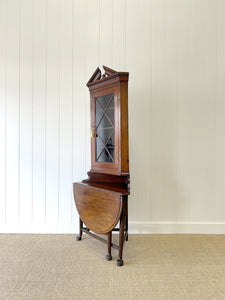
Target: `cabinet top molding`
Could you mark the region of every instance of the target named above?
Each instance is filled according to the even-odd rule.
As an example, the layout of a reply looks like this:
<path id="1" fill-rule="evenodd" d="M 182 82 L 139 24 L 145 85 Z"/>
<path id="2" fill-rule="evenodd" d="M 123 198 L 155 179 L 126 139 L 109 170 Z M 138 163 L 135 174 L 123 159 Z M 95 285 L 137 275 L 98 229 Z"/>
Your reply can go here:
<path id="1" fill-rule="evenodd" d="M 87 85 L 88 87 L 102 82 L 108 80 L 114 79 L 114 78 L 118 77 L 120 81 L 128 81 L 129 73 L 127 72 L 118 72 L 114 70 L 103 65 L 103 70 L 104 68 L 105 73 L 102 74 L 100 68 L 98 67 L 93 74 L 87 83 Z"/>

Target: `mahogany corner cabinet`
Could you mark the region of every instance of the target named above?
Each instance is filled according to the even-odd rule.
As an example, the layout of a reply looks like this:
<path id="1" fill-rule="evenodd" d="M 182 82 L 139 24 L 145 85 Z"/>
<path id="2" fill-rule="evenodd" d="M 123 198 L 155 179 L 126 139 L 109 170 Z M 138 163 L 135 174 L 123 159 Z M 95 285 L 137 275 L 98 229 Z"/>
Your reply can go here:
<path id="1" fill-rule="evenodd" d="M 123 266 L 123 261 L 122 257 L 124 240 L 128 241 L 128 196 L 130 193 L 128 133 L 128 84 L 129 72 L 117 72 L 103 65 L 104 75 L 98 67 L 89 80 L 87 84 L 90 94 L 91 126 L 91 169 L 88 173 L 88 178 L 79 183 L 73 183 L 73 189 L 75 202 L 79 215 L 79 234 L 76 239 L 81 241 L 83 232 L 101 241 L 107 245 L 107 251 L 106 260 L 112 260 L 111 248 L 116 248 L 119 252 L 117 263 L 118 266 Z M 112 242 L 112 231 L 119 231 L 119 243 L 116 244 Z M 108 238 L 100 237 L 104 233 Z"/>

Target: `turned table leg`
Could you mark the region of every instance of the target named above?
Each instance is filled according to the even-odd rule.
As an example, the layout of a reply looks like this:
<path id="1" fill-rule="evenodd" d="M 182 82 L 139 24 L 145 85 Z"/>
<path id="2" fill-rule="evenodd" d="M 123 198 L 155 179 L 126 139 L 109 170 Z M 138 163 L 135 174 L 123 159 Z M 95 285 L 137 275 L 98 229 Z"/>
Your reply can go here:
<path id="1" fill-rule="evenodd" d="M 126 217 L 125 226 L 126 240 L 127 242 L 128 240 L 128 201 L 127 196 L 125 202 L 125 207 L 126 211 L 125 212 Z"/>
<path id="2" fill-rule="evenodd" d="M 122 266 L 123 264 L 122 256 L 123 252 L 124 236 L 124 231 L 126 215 L 127 203 L 127 197 L 125 197 L 123 201 L 123 208 L 120 222 L 119 237 L 119 256 L 117 260 L 117 266 Z"/>
<path id="3" fill-rule="evenodd" d="M 78 241 L 82 239 L 82 235 L 83 231 L 82 233 L 83 225 L 83 220 L 82 222 L 81 218 L 79 218 L 79 234 L 76 238 L 77 242 Z"/>
<path id="4" fill-rule="evenodd" d="M 111 249 L 112 235 L 112 231 L 111 231 L 107 233 L 108 241 L 107 239 L 108 252 L 105 258 L 108 262 L 109 261 L 112 260 Z"/>
<path id="5" fill-rule="evenodd" d="M 120 225 L 119 236 L 119 256 L 117 260 L 117 266 L 122 266 L 123 264 L 122 256 L 123 252 L 124 235 L 124 228 L 125 218 L 126 217 L 122 216 Z"/>

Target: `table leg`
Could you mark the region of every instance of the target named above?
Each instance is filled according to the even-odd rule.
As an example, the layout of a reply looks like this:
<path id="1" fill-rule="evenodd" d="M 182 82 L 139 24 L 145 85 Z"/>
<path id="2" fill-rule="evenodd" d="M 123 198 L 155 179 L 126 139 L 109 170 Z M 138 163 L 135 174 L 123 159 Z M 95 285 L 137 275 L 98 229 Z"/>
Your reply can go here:
<path id="1" fill-rule="evenodd" d="M 108 241 L 107 245 L 108 247 L 108 252 L 105 258 L 108 262 L 109 261 L 112 260 L 111 249 L 112 235 L 112 231 L 111 231 L 107 233 Z"/>
<path id="2" fill-rule="evenodd" d="M 122 256 L 123 252 L 124 236 L 124 231 L 126 215 L 126 206 L 127 204 L 126 197 L 123 201 L 123 208 L 121 217 L 120 221 L 119 238 L 119 256 L 117 260 L 117 266 L 122 266 L 123 264 Z"/>
<path id="3" fill-rule="evenodd" d="M 82 239 L 82 235 L 83 231 L 82 233 L 83 225 L 83 220 L 82 222 L 81 218 L 79 218 L 79 234 L 76 238 L 77 242 L 78 241 Z"/>

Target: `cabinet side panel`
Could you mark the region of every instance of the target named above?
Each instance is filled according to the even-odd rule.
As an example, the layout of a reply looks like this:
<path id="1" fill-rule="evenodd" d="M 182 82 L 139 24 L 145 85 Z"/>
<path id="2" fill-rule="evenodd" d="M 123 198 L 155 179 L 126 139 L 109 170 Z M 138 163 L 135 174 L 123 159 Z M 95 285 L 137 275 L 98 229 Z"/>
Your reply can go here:
<path id="1" fill-rule="evenodd" d="M 121 152 L 120 156 L 121 162 L 121 172 L 124 173 L 129 173 L 129 141 L 128 122 L 128 87 L 127 82 L 122 82 L 120 86 L 120 91 L 121 111 L 120 115 L 121 129 L 121 138 L 120 142 L 121 148 Z"/>

